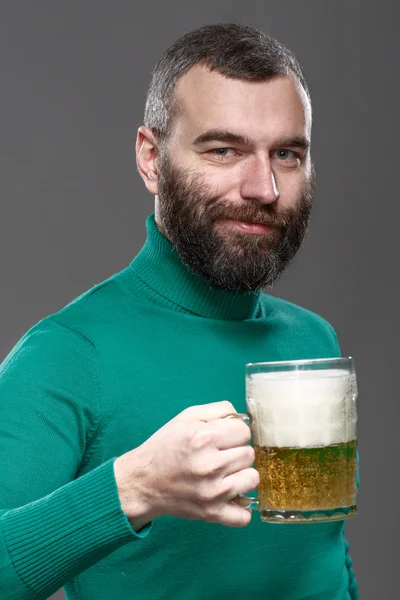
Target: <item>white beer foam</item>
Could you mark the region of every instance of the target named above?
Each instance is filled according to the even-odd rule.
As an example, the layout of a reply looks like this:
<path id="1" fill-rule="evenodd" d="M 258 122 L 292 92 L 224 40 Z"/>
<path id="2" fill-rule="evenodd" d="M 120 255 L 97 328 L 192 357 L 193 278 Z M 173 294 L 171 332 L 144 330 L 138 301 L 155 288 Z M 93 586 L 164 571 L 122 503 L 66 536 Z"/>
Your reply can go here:
<path id="1" fill-rule="evenodd" d="M 356 406 L 357 386 L 355 374 L 350 374 L 338 369 L 264 373 L 254 373 L 247 377 L 247 401 L 248 409 L 255 422 L 253 428 L 253 443 L 264 446 L 287 447 L 312 447 L 343 443 L 356 439 Z"/>

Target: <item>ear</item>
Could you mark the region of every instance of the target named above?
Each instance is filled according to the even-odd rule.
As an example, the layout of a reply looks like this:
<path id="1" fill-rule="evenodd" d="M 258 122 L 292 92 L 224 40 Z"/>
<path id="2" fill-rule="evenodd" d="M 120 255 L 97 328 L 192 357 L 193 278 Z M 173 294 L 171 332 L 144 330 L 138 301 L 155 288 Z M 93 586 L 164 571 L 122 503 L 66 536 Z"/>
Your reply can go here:
<path id="1" fill-rule="evenodd" d="M 141 126 L 138 130 L 136 145 L 136 160 L 138 170 L 149 192 L 155 195 L 157 194 L 157 188 L 158 170 L 157 166 L 158 158 L 158 147 L 154 136 L 150 129 L 145 126 Z"/>

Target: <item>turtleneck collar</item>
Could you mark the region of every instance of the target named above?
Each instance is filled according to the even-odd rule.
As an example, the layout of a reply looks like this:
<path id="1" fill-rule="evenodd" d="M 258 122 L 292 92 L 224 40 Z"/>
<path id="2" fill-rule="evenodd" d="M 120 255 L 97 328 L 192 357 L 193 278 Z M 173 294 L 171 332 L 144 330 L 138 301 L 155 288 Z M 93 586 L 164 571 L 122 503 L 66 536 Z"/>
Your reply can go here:
<path id="1" fill-rule="evenodd" d="M 191 271 L 181 260 L 169 240 L 160 233 L 155 222 L 154 213 L 146 219 L 147 238 L 143 248 L 129 266 L 140 279 L 152 289 L 156 294 L 190 313 L 207 318 L 225 320 L 243 320 L 255 318 L 259 311 L 259 293 L 224 291 L 209 284 L 198 275 Z"/>

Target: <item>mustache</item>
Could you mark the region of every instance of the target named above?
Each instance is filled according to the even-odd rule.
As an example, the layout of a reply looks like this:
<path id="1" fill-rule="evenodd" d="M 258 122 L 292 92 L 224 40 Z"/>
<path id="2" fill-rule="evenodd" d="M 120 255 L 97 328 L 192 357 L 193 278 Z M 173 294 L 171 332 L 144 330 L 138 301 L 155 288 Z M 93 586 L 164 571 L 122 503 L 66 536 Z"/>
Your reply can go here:
<path id="1" fill-rule="evenodd" d="M 296 211 L 290 208 L 281 208 L 279 211 L 270 205 L 260 206 L 249 204 L 242 206 L 228 206 L 220 202 L 216 197 L 206 202 L 205 211 L 208 217 L 214 221 L 229 219 L 242 222 L 253 223 L 279 229 L 283 229 L 287 227 L 291 220 L 292 216 Z"/>

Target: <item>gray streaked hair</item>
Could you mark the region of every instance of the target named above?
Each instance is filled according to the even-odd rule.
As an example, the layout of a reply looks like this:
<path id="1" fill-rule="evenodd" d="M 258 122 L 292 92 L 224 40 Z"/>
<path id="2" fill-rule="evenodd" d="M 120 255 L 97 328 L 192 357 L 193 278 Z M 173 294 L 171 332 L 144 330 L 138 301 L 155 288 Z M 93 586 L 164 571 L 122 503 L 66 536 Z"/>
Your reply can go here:
<path id="1" fill-rule="evenodd" d="M 301 84 L 310 99 L 310 94 L 300 66 L 293 53 L 285 46 L 274 38 L 250 26 L 235 24 L 215 24 L 204 26 L 185 34 L 169 47 L 155 66 L 147 95 L 144 119 L 144 123 L 154 134 L 160 144 L 166 142 L 170 132 L 173 119 L 179 112 L 179 105 L 174 94 L 174 89 L 179 78 L 195 65 L 203 65 L 229 78 L 245 79 L 254 81 L 267 80 L 274 77 L 293 74 Z"/>

